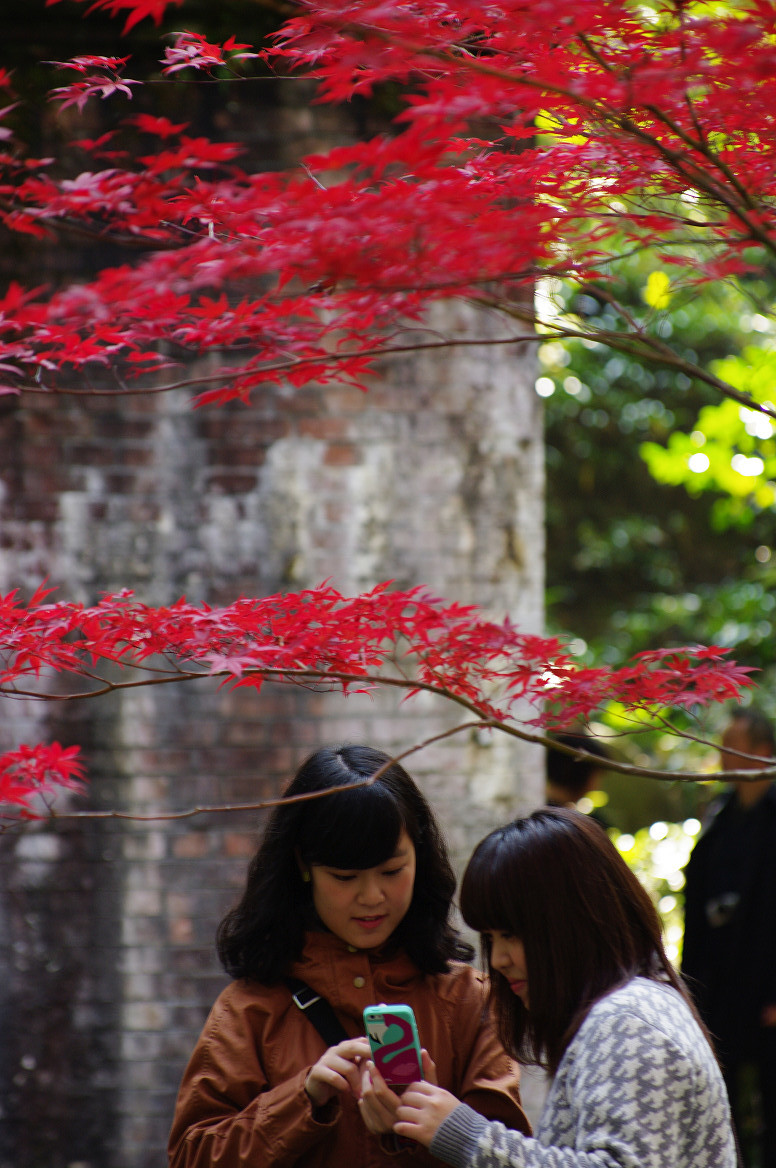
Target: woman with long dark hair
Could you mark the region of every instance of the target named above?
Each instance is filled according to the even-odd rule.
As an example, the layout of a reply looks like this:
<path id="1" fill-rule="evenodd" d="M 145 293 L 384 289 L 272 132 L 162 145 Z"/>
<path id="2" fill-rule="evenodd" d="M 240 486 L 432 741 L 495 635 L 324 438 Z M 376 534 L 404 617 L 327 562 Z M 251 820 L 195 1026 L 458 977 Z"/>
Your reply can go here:
<path id="1" fill-rule="evenodd" d="M 502 1042 L 520 1062 L 544 1066 L 553 1078 L 535 1139 L 483 1118 L 431 1081 L 411 1085 L 401 1100 L 395 1132 L 418 1141 L 445 1163 L 470 1168 L 735 1168 L 736 1151 L 722 1075 L 694 1007 L 663 949 L 659 919 L 651 900 L 600 826 L 577 811 L 547 807 L 491 833 L 476 848 L 462 881 L 461 906 L 465 921 L 480 933 L 492 978 L 491 991 Z M 374 1093 L 380 1097 L 386 1088 L 372 1071 Z"/>
<path id="2" fill-rule="evenodd" d="M 405 1146 L 392 1132 L 400 1097 L 387 1089 L 384 1099 L 364 1098 L 362 1087 L 369 1046 L 364 1034 L 363 1008 L 380 1003 L 407 1003 L 414 1009 L 422 1041 L 435 1058 L 439 1082 L 481 1114 L 529 1130 L 519 1103 L 516 1067 L 498 1041 L 488 1016 L 485 984 L 467 962 L 473 954 L 450 922 L 455 880 L 440 831 L 428 804 L 406 771 L 382 752 L 361 745 L 319 750 L 302 765 L 284 795 L 303 799 L 278 805 L 271 814 L 259 848 L 250 865 L 243 897 L 222 922 L 217 937 L 220 959 L 233 980 L 215 1004 L 184 1075 L 169 1143 L 171 1168 L 353 1168 L 424 1167 L 434 1161 L 415 1144 Z M 342 1035 L 326 1042 L 303 1008 L 311 998 L 324 998 L 331 1006 Z M 302 994 L 288 976 L 306 984 Z"/>

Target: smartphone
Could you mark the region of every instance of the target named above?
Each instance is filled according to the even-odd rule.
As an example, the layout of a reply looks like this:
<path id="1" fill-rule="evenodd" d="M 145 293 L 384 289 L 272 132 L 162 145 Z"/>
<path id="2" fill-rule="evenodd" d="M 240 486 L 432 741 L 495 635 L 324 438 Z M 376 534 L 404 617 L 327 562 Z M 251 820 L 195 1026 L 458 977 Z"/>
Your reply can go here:
<path id="1" fill-rule="evenodd" d="M 389 1086 L 402 1086 L 423 1079 L 421 1051 L 416 1022 L 412 1008 L 405 1004 L 388 1005 L 384 1003 L 367 1007 L 363 1013 L 366 1033 L 369 1040 L 374 1063 Z"/>

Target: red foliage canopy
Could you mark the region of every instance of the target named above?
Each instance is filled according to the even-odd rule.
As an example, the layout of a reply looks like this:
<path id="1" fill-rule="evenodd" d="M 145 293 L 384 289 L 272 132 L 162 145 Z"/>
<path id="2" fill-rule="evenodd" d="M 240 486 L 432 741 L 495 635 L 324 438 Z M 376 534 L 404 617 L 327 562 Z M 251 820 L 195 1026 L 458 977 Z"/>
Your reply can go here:
<path id="1" fill-rule="evenodd" d="M 216 676 L 226 685 L 259 687 L 267 679 L 362 691 L 381 685 L 400 688 L 409 696 L 421 690 L 440 695 L 474 715 L 480 726 L 501 729 L 524 738 L 542 740 L 541 728 L 563 726 L 585 718 L 607 701 L 617 701 L 633 714 L 671 707 L 698 707 L 736 697 L 748 683 L 749 670 L 726 660 L 725 650 L 699 647 L 641 654 L 622 670 L 580 668 L 557 639 L 522 634 L 507 620 L 499 624 L 482 618 L 474 607 L 445 603 L 419 588 L 403 591 L 384 584 L 350 599 L 329 586 L 261 599 L 245 598 L 223 608 L 190 605 L 183 598 L 169 607 L 151 607 L 124 593 L 106 596 L 94 607 L 50 600 L 50 591 L 43 589 L 26 605 L 14 593 L 0 599 L 0 643 L 3 647 L 0 694 L 16 697 L 56 697 L 61 691 L 52 677 L 61 674 L 84 680 L 78 697 L 94 696 L 128 686 L 174 683 Z M 32 795 L 50 793 L 53 782 L 74 786 L 81 773 L 76 750 L 61 751 L 56 744 L 12 752 L 0 759 L 0 801 L 16 802 L 29 810 Z M 534 717 L 521 716 L 522 729 L 513 717 L 517 702 L 530 704 Z M 130 677 L 116 679 L 114 665 Z"/>
<path id="2" fill-rule="evenodd" d="M 195 138 L 157 118 L 125 119 L 154 135 L 154 149 L 130 159 L 116 136 L 83 143 L 92 167 L 73 180 L 51 177 L 49 164 L 8 149 L 0 159 L 0 219 L 13 230 L 44 234 L 64 222 L 148 247 L 141 260 L 101 272 L 94 281 L 44 295 L 12 289 L 0 304 L 0 340 L 7 391 L 61 389 L 64 374 L 107 368 L 134 375 L 169 364 L 158 347 L 185 355 L 233 350 L 240 360 L 219 369 L 202 401 L 246 397 L 262 381 L 363 381 L 376 351 L 387 351 L 435 298 L 462 296 L 497 305 L 505 312 L 505 338 L 516 315 L 513 291 L 547 276 L 608 281 L 612 257 L 649 245 L 682 283 L 714 281 L 757 269 L 773 259 L 776 241 L 773 201 L 776 91 L 776 8 L 763 0 L 721 14 L 716 6 L 666 2 L 653 13 L 616 0 L 503 0 L 485 5 L 478 0 L 314 0 L 260 54 L 274 71 L 305 70 L 320 81 L 322 100 L 342 102 L 388 81 L 406 85 L 406 102 L 391 134 L 307 160 L 295 173 L 248 173 L 238 165 L 241 146 Z M 53 90 L 52 99 L 80 105 L 92 96 L 132 95 L 127 58 L 79 57 L 65 64 L 79 79 Z M 161 59 L 167 71 L 232 72 L 255 56 L 232 38 L 220 46 L 183 31 Z M 622 335 L 605 338 L 614 347 L 641 347 L 656 360 L 677 361 L 648 317 L 622 317 Z M 128 14 L 126 29 L 147 16 L 160 21 L 165 0 L 97 0 L 89 8 Z M 705 370 L 697 372 L 720 390 L 733 392 Z M 263 291 L 246 297 L 246 280 Z M 546 328 L 562 327 L 545 313 Z"/>
<path id="3" fill-rule="evenodd" d="M 294 173 L 251 173 L 240 166 L 241 146 L 190 136 L 187 126 L 147 114 L 123 118 L 123 126 L 148 135 L 148 151 L 132 158 L 122 144 L 122 127 L 81 144 L 90 167 L 71 179 L 54 175 L 50 160 L 29 158 L 8 131 L 0 131 L 0 219 L 8 230 L 46 236 L 66 223 L 105 239 L 139 244 L 133 262 L 100 271 L 93 280 L 52 291 L 12 285 L 0 301 L 2 392 L 63 392 L 100 370 L 157 389 L 186 383 L 174 360 L 212 352 L 220 362 L 199 401 L 245 399 L 262 382 L 364 382 L 376 356 L 402 346 L 432 300 L 459 296 L 502 310 L 505 342 L 539 321 L 544 335 L 586 330 L 520 301 L 514 293 L 548 277 L 611 282 L 612 257 L 649 246 L 680 283 L 710 282 L 762 269 L 776 253 L 776 7 L 757 0 L 727 12 L 679 0 L 648 10 L 613 0 L 309 0 L 260 54 L 265 68 L 305 71 L 319 81 L 322 100 L 340 102 L 396 81 L 407 96 L 391 133 L 307 159 Z M 3 693 L 33 692 L 53 671 L 94 679 L 99 661 L 141 671 L 153 657 L 155 682 L 217 674 L 233 684 L 259 685 L 265 676 L 335 683 L 347 688 L 382 682 L 440 691 L 484 720 L 523 734 L 509 718 L 517 697 L 536 704 L 536 726 L 573 721 L 613 697 L 634 709 L 699 704 L 733 696 L 746 678 L 715 649 L 642 656 L 623 671 L 578 670 L 559 644 L 483 620 L 474 611 L 384 586 L 349 601 L 326 586 L 297 596 L 239 601 L 225 609 L 194 608 L 183 600 L 167 609 L 149 609 L 126 595 L 109 596 L 91 609 L 38 596 L 26 607 L 13 594 L 2 601 Z M 127 57 L 79 56 L 58 66 L 76 79 L 52 89 L 51 100 L 80 107 L 95 98 L 124 102 L 143 81 L 130 76 Z M 254 46 L 181 32 L 160 58 L 167 77 L 189 70 L 219 76 L 253 67 Z M 29 748 L 5 759 L 4 798 L 29 806 L 26 791 L 79 775 L 73 752 Z M 603 341 L 675 366 L 678 362 L 648 311 L 640 320 L 620 310 L 621 327 Z M 147 17 L 157 23 L 178 0 L 91 0 L 90 8 L 125 17 L 125 32 Z M 769 412 L 702 368 L 693 373 L 721 391 Z M 413 672 L 404 682 L 394 666 L 397 653 Z M 90 682 L 89 693 L 116 685 Z"/>

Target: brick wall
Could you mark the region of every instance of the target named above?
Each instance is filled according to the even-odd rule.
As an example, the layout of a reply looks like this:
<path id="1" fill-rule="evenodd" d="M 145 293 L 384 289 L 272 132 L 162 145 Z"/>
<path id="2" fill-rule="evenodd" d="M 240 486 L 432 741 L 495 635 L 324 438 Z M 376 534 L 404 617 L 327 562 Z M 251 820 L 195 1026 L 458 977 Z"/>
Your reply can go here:
<path id="1" fill-rule="evenodd" d="M 132 586 L 141 600 L 166 604 L 181 595 L 214 603 L 331 581 L 347 593 L 388 578 L 511 616 L 528 630 L 542 627 L 542 446 L 532 353 L 495 346 L 396 360 L 367 395 L 346 389 L 263 390 L 251 405 L 193 411 L 185 394 L 121 398 L 0 400 L 0 589 L 29 593 L 46 576 L 66 597 L 92 603 L 106 590 Z M 187 818 L 66 820 L 0 835 L 0 1168 L 161 1168 L 177 1081 L 209 1007 L 224 980 L 212 953 L 215 925 L 237 895 L 262 819 L 256 812 L 210 813 Z M 274 686 L 230 693 L 206 682 L 117 693 L 99 700 L 43 706 L 6 701 L 0 705 L 0 746 L 49 737 L 83 746 L 90 769 L 89 807 L 162 817 L 198 805 L 251 802 L 276 793 L 307 753 L 323 742 L 362 741 L 395 751 L 450 726 L 454 714 L 423 696 L 402 706 L 394 696 L 345 698 Z M 428 748 L 407 763 L 441 814 L 458 865 L 492 824 L 537 802 L 543 781 L 537 755 L 506 742 L 482 742 L 469 734 Z M 287 150 L 353 131 L 325 112 L 317 123 L 297 89 L 275 111 Z M 500 325 L 451 306 L 435 310 L 430 326 L 458 337 Z M 251 121 L 243 108 L 234 116 L 249 136 Z"/>
<path id="2" fill-rule="evenodd" d="M 348 593 L 392 577 L 403 586 L 425 581 L 433 590 L 539 627 L 541 570 L 541 458 L 530 361 L 492 349 L 479 362 L 451 353 L 434 364 L 402 362 L 369 396 L 341 391 L 265 395 L 255 407 L 197 413 L 177 397 L 129 399 L 120 409 L 58 401 L 26 403 L 4 417 L 1 587 L 29 590 L 46 575 L 69 597 L 93 602 L 102 590 L 132 585 L 142 599 L 162 603 L 182 595 L 214 602 L 332 579 Z M 0 1148 L 3 1168 L 88 1164 L 94 1168 L 160 1167 L 175 1086 L 207 1008 L 222 981 L 211 950 L 215 925 L 238 890 L 259 820 L 254 814 L 211 815 L 154 823 L 113 820 L 5 834 L 0 843 L 11 907 L 3 916 L 6 994 L 17 1025 L 4 1062 L 7 1145 Z M 207 681 L 178 688 L 151 688 L 52 710 L 26 707 L 27 735 L 83 744 L 89 761 L 92 805 L 151 814 L 204 804 L 246 802 L 276 792 L 304 755 L 321 742 L 363 741 L 398 750 L 439 730 L 452 717 L 422 697 L 400 708 L 396 700 L 313 696 L 277 686 L 228 694 Z M 409 763 L 440 811 L 459 863 L 491 824 L 538 798 L 538 768 L 511 748 L 466 737 L 431 747 Z M 2 711 L 4 740 L 20 740 L 16 708 Z M 22 1123 L 32 1107 L 41 1122 Z"/>

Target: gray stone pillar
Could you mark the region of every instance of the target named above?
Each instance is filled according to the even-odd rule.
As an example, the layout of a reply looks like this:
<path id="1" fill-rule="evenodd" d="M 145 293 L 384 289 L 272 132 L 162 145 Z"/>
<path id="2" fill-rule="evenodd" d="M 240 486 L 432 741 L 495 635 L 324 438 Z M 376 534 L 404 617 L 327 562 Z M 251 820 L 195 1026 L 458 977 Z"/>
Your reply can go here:
<path id="1" fill-rule="evenodd" d="M 532 347 L 494 345 L 415 354 L 389 360 L 367 394 L 344 388 L 263 389 L 250 405 L 193 411 L 185 394 L 88 401 L 58 398 L 0 402 L 0 587 L 30 593 L 47 575 L 63 597 L 94 603 L 102 592 L 130 586 L 144 602 L 166 604 L 180 597 L 215 603 L 331 582 L 351 594 L 390 577 L 400 588 L 425 583 L 433 594 L 470 604 L 536 633 L 542 628 L 543 548 L 543 449 Z M 6 1014 L 0 1063 L 0 1168 L 164 1168 L 167 1131 L 180 1073 L 210 1005 L 224 979 L 212 953 L 215 925 L 237 895 L 261 819 L 255 814 L 212 814 L 181 820 L 63 823 L 0 835 L 0 971 Z M 304 756 L 323 742 L 362 741 L 396 752 L 451 727 L 461 714 L 424 696 L 402 705 L 396 695 L 344 697 L 270 685 L 261 692 L 223 690 L 205 680 L 194 685 L 152 688 L 79 703 L 24 709 L 6 700 L 0 708 L 2 748 L 38 737 L 83 745 L 91 778 L 90 806 L 162 815 L 198 804 L 248 802 L 275 794 Z M 541 754 L 506 739 L 467 733 L 430 747 L 406 761 L 439 811 L 459 868 L 485 830 L 540 801 L 543 779 Z M 432 337 L 503 337 L 506 324 L 453 302 L 433 308 L 426 323 Z M 318 140 L 354 134 L 328 110 L 317 123 L 308 110 L 288 105 L 285 121 Z"/>

